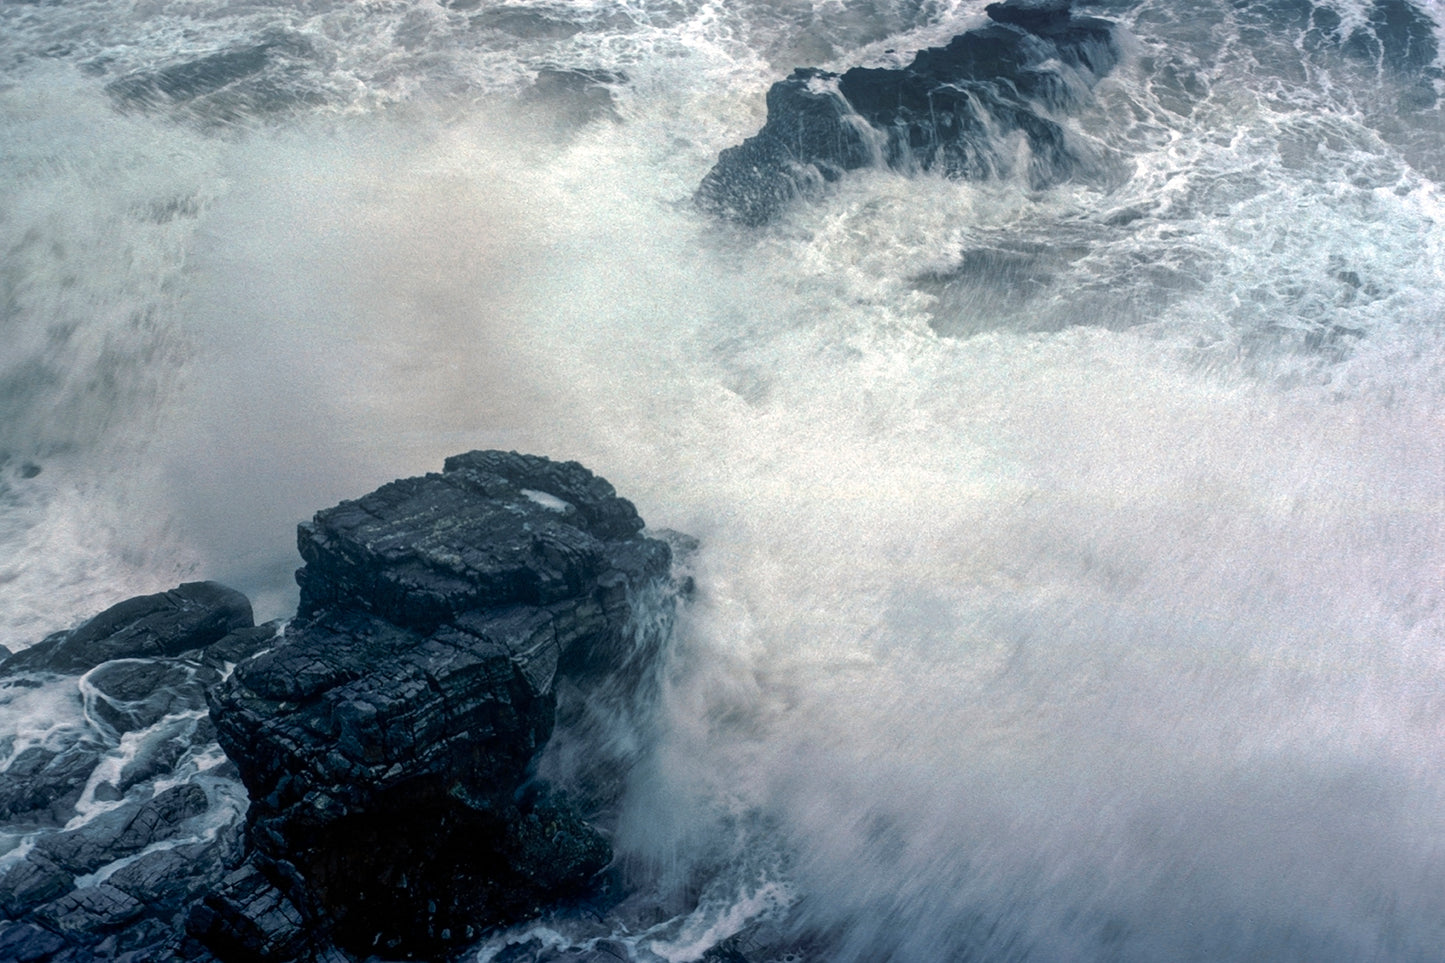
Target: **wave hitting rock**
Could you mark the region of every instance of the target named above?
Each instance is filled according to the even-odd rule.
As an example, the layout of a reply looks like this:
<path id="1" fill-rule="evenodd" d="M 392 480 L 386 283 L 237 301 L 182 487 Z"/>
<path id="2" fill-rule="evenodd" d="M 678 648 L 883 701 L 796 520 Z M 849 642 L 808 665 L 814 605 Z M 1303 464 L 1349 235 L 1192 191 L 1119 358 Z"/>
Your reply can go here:
<path id="1" fill-rule="evenodd" d="M 776 218 L 794 198 L 812 196 L 847 172 L 870 166 L 939 172 L 947 177 L 974 180 L 1022 174 L 1031 188 L 1041 189 L 1089 172 L 1090 159 L 1073 145 L 1058 119 L 1076 111 L 1121 58 L 1116 25 L 1104 19 L 1073 16 L 1067 1 L 1009 2 L 988 5 L 989 24 L 956 36 L 946 47 L 923 50 L 903 69 L 857 67 L 840 75 L 813 68 L 800 68 L 768 90 L 766 125 L 754 136 L 723 152 L 698 189 L 696 201 L 704 211 L 750 226 L 760 226 Z M 1020 164 L 1016 145 L 1021 139 L 1028 159 Z"/>
<path id="2" fill-rule="evenodd" d="M 480 929 L 587 892 L 612 855 L 581 805 L 535 782 L 531 766 L 557 722 L 559 681 L 581 691 L 593 681 L 614 691 L 619 667 L 646 662 L 633 631 L 635 599 L 669 583 L 669 545 L 645 535 L 633 506 L 580 464 L 489 450 L 449 458 L 442 473 L 398 481 L 318 514 L 300 529 L 302 603 L 293 621 L 259 630 L 237 616 L 238 594 L 207 584 L 121 604 L 65 637 L 77 637 L 103 622 L 130 639 L 151 629 L 133 619 L 185 597 L 184 616 L 207 627 L 234 620 L 236 633 L 200 632 L 189 649 L 131 642 L 130 648 L 156 658 L 204 660 L 208 652 L 241 660 L 229 677 L 195 676 L 192 702 L 204 692 L 218 739 L 250 795 L 241 849 L 197 852 L 199 870 L 174 891 L 161 921 L 142 911 L 144 899 L 107 883 L 82 888 L 73 877 L 138 851 L 104 851 L 105 840 L 40 842 L 7 878 L 34 891 L 37 898 L 5 908 L 13 923 L 0 925 L 0 943 L 39 959 L 86 946 L 112 955 L 124 942 L 138 952 L 227 960 L 347 959 L 349 955 L 439 956 L 478 936 Z M 143 822 L 164 835 L 207 810 L 206 793 L 191 785 L 154 791 L 146 802 L 90 822 L 113 837 Z M 23 654 L 11 658 L 24 673 L 74 671 L 69 661 L 54 670 Z M 50 852 L 101 851 L 83 866 L 59 865 Z M 97 912 L 60 914 L 66 902 L 98 905 Z M 214 602 L 209 617 L 191 599 Z"/>

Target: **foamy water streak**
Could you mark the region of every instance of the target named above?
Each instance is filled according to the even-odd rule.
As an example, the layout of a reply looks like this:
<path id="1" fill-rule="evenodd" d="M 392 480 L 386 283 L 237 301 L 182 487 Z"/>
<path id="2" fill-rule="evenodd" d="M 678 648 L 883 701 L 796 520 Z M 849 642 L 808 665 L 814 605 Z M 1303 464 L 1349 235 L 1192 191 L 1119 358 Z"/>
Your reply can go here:
<path id="1" fill-rule="evenodd" d="M 135 301 L 179 349 L 122 365 L 125 397 L 106 429 L 48 455 L 41 395 L 7 436 L 6 544 L 27 546 L 5 586 L 4 620 L 26 630 L 91 614 L 78 589 L 96 565 L 158 589 L 173 583 L 177 561 L 237 583 L 285 611 L 294 521 L 394 476 L 435 469 L 446 453 L 498 445 L 578 459 L 610 479 L 653 524 L 695 534 L 702 547 L 689 562 L 700 588 L 682 617 L 656 718 L 618 722 L 636 762 L 614 840 L 647 905 L 614 934 L 640 959 L 689 960 L 733 934 L 814 960 L 1437 959 L 1445 945 L 1440 682 L 1445 591 L 1445 360 L 1440 334 L 1442 221 L 1436 175 L 1420 160 L 1441 139 L 1437 109 L 1397 112 L 1410 84 L 1341 60 L 1302 60 L 1288 34 L 1264 32 L 1233 6 L 1100 5 L 1131 25 L 1131 55 L 1071 133 L 1122 171 L 1116 183 L 1030 194 L 1013 184 L 949 183 L 862 172 L 763 232 L 737 232 L 702 220 L 687 199 L 717 151 L 757 129 L 762 92 L 802 54 L 844 68 L 977 23 L 981 5 L 514 4 L 362 13 L 316 9 L 289 27 L 339 51 L 328 73 L 324 57 L 306 89 L 326 89 L 318 108 L 261 123 L 246 135 L 112 113 L 96 89 L 45 86 L 46 95 L 181 156 L 179 172 L 129 163 L 123 150 L 72 140 L 18 116 L 34 95 L 14 86 L 1 94 L 39 144 L 75 143 L 77 172 L 41 164 L 16 238 L 42 223 L 62 241 L 106 223 L 144 254 L 122 271 L 103 233 L 79 260 L 38 244 L 21 276 L 38 297 L 58 298 L 68 270 L 93 302 Z M 497 94 L 543 64 L 615 72 L 610 112 L 576 114 L 576 103 L 520 107 Z M 135 355 L 136 339 L 76 324 L 54 367 L 72 372 L 111 342 Z M 84 211 L 148 210 L 158 198 L 190 198 L 165 228 L 128 216 L 64 219 L 84 182 Z M 598 933 L 561 920 L 499 938 L 584 945 Z M 217 10 L 206 29 L 228 44 L 259 26 Z M 6 318 L 44 343 L 45 309 Z M 87 412 L 82 391 L 56 393 L 58 409 Z M 106 508 L 103 539 L 75 519 Z M 46 455 L 35 478 L 18 478 L 20 459 Z M 91 171 L 146 170 L 108 186 Z"/>

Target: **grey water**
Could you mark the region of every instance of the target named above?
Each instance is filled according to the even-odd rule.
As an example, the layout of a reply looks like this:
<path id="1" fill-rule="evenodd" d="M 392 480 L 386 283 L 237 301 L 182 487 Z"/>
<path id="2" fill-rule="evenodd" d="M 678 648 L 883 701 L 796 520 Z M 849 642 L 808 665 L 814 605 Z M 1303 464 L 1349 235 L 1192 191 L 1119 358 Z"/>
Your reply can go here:
<path id="1" fill-rule="evenodd" d="M 474 447 L 510 448 L 582 461 L 635 501 L 648 524 L 694 534 L 697 594 L 680 616 L 654 717 L 624 733 L 633 764 L 611 834 L 635 898 L 605 922 L 538 919 L 468 951 L 478 961 L 608 941 L 638 961 L 688 961 L 723 943 L 763 960 L 1438 960 L 1445 956 L 1445 114 L 1438 5 L 1368 0 L 1097 0 L 1075 8 L 1122 24 L 1126 57 L 1066 130 L 1110 175 L 1047 188 L 860 170 L 762 229 L 732 227 L 697 212 L 691 195 L 718 155 L 762 126 L 766 88 L 797 66 L 897 65 L 985 19 L 977 0 L 513 0 L 509 2 L 83 0 L 0 5 L 0 644 L 18 649 L 126 597 L 203 576 L 235 584 L 270 618 L 294 605 L 294 525 L 315 510 Z M 8 751 L 87 726 L 75 694 L 38 690 L 0 706 Z"/>

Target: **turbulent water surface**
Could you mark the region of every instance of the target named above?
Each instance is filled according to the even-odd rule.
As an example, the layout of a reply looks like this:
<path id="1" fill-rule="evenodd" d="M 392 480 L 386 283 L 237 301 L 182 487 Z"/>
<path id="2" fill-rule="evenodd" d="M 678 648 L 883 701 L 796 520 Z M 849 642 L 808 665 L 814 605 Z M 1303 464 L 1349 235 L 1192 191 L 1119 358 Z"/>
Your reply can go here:
<path id="1" fill-rule="evenodd" d="M 1047 188 L 864 169 L 755 230 L 700 214 L 691 196 L 719 153 L 760 128 L 767 87 L 797 66 L 893 65 L 984 21 L 982 0 L 306 0 L 0 3 L 0 643 L 17 649 L 125 597 L 200 576 L 228 580 L 273 618 L 293 605 L 294 524 L 317 509 L 470 448 L 505 447 L 583 461 L 635 501 L 649 523 L 695 534 L 698 594 L 682 616 L 657 714 L 643 727 L 613 839 L 638 898 L 604 924 L 539 920 L 468 951 L 490 961 L 524 944 L 621 946 L 638 961 L 687 961 L 736 934 L 757 960 L 1441 960 L 1445 950 L 1445 114 L 1436 44 L 1442 9 L 1391 0 L 1096 0 L 1076 8 L 1120 23 L 1126 55 L 1065 129 L 1102 174 Z M 7 750 L 83 721 L 63 695 L 30 690 L 0 710 Z"/>

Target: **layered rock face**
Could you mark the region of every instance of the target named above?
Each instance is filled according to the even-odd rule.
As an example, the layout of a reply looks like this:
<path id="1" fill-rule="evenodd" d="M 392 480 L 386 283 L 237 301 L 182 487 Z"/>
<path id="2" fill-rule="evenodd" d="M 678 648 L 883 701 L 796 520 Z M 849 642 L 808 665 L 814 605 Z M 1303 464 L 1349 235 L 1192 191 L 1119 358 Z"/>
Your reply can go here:
<path id="1" fill-rule="evenodd" d="M 555 725 L 558 678 L 602 677 L 630 659 L 634 598 L 669 576 L 670 552 L 665 543 L 640 535 L 643 524 L 632 505 L 580 465 L 503 452 L 475 452 L 446 460 L 444 472 L 392 483 L 363 498 L 322 512 L 299 529 L 301 609 L 272 648 L 242 663 L 211 699 L 219 738 L 250 792 L 248 859 L 192 917 L 191 929 L 225 959 L 286 959 L 313 954 L 330 940 L 357 953 L 426 957 L 475 936 L 479 926 L 517 918 L 539 905 L 580 892 L 611 858 L 608 845 L 571 805 L 530 784 L 529 766 Z"/>
<path id="2" fill-rule="evenodd" d="M 563 715 L 579 771 L 600 761 L 583 734 L 592 700 L 606 701 L 609 721 L 644 693 L 670 628 L 673 598 L 668 544 L 642 535 L 643 521 L 609 484 L 575 463 L 494 451 L 456 456 L 437 474 L 402 480 L 320 513 L 299 529 L 301 606 L 291 622 L 255 627 L 245 596 L 210 582 L 122 602 L 89 621 L 0 661 L 0 715 L 15 731 L 0 732 L 0 960 L 81 963 L 92 960 L 327 961 L 445 957 L 489 925 L 532 916 L 541 908 L 589 892 L 612 855 L 604 838 L 587 820 L 617 786 L 617 773 L 577 779 L 586 801 L 569 800 L 536 779 L 533 764 Z"/>
<path id="3" fill-rule="evenodd" d="M 923 50 L 905 69 L 855 68 L 840 75 L 803 67 L 769 90 L 767 122 L 757 135 L 723 152 L 700 186 L 695 199 L 705 210 L 751 226 L 772 221 L 794 197 L 811 195 L 846 172 L 879 164 L 906 171 L 936 171 L 952 178 L 979 179 L 1022 173 L 1034 189 L 1069 180 L 1088 165 L 1074 149 L 1057 119 L 1077 110 L 1097 82 L 1116 65 L 1121 55 L 1115 25 L 1103 19 L 1073 16 L 1067 0 L 1012 0 L 987 6 L 990 25 L 956 36 L 946 47 Z M 1019 142 L 1028 148 L 1020 161 Z"/>
<path id="4" fill-rule="evenodd" d="M 222 678 L 227 664 L 274 634 L 275 626 L 253 628 L 251 605 L 241 593 L 204 581 L 121 602 L 73 630 L 57 633 L 0 663 L 0 709 L 15 729 L 0 734 L 0 840 L 8 851 L 0 854 L 0 960 L 158 960 L 206 956 L 199 946 L 186 946 L 183 923 L 196 894 L 217 886 L 239 845 L 239 821 L 245 804 L 230 768 L 215 750 L 214 732 L 206 715 L 205 690 Z"/>

